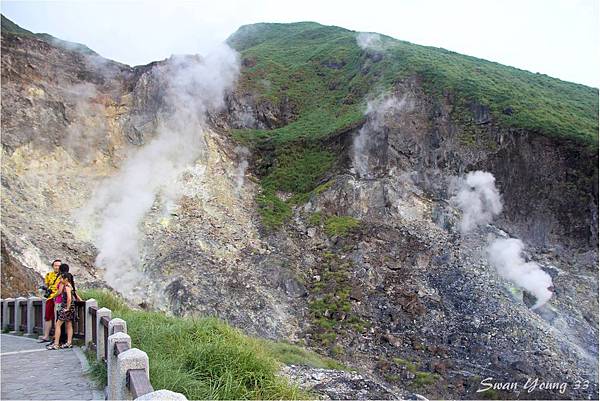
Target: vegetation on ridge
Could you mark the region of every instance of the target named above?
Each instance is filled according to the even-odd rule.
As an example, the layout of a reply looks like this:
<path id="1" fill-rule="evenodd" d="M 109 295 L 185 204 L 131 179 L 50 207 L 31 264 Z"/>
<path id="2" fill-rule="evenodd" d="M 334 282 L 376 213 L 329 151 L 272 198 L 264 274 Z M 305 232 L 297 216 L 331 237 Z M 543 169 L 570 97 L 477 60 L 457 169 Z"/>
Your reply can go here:
<path id="1" fill-rule="evenodd" d="M 437 48 L 417 45 L 380 35 L 379 50 L 365 51 L 356 44 L 356 32 L 337 27 L 308 22 L 288 24 L 259 24 L 243 26 L 228 39 L 229 44 L 241 52 L 243 57 L 252 62 L 243 72 L 242 88 L 250 90 L 277 105 L 285 98 L 297 109 L 298 118 L 289 125 L 270 131 L 244 130 L 237 132 L 241 136 L 272 138 L 278 142 L 326 136 L 350 126 L 363 118 L 361 106 L 365 95 L 389 90 L 394 83 L 410 76 L 420 77 L 426 90 L 432 95 L 441 96 L 449 93 L 457 96 L 457 107 L 465 107 L 473 103 L 487 106 L 500 125 L 527 129 L 544 135 L 563 137 L 586 143 L 598 143 L 598 89 L 577 84 Z"/>
<path id="2" fill-rule="evenodd" d="M 90 55 L 98 55 L 93 50 L 82 44 L 62 40 L 46 33 L 34 33 L 21 27 L 1 14 L 1 28 L 2 34 L 13 34 L 28 37 L 34 37 L 56 46 L 60 47 L 67 50 L 71 50 Z"/>
<path id="3" fill-rule="evenodd" d="M 256 94 L 259 103 L 271 104 L 274 108 L 285 106 L 293 111 L 294 119 L 286 125 L 268 130 L 242 129 L 234 130 L 236 139 L 270 156 L 259 168 L 263 176 L 263 191 L 259 199 L 263 220 L 268 227 L 276 227 L 291 216 L 291 206 L 308 195 L 334 163 L 334 153 L 325 146 L 326 139 L 358 126 L 364 121 L 363 113 L 367 97 L 390 91 L 397 82 L 410 77 L 417 77 L 425 91 L 434 99 L 453 98 L 453 118 L 467 127 L 474 123 L 473 106 L 487 107 L 494 122 L 503 127 L 525 129 L 532 133 L 565 139 L 594 148 L 598 145 L 598 89 L 568 82 L 437 48 L 421 46 L 379 35 L 376 50 L 363 50 L 357 45 L 356 32 L 333 26 L 325 26 L 312 22 L 287 24 L 265 23 L 242 26 L 227 42 L 241 53 L 244 63 L 239 90 Z M 277 197 L 277 191 L 290 192 L 293 196 L 286 200 Z M 318 158 L 315 153 L 304 149 L 318 149 Z"/>

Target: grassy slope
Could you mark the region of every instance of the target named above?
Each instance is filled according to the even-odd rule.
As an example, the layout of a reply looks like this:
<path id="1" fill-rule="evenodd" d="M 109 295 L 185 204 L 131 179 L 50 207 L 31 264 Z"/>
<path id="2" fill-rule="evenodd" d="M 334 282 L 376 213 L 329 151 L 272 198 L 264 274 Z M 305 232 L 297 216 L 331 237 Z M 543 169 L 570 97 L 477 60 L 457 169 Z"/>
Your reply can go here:
<path id="1" fill-rule="evenodd" d="M 362 104 L 365 94 L 388 90 L 395 81 L 415 74 L 421 77 L 428 91 L 437 96 L 449 91 L 457 95 L 459 105 L 474 102 L 488 106 L 500 124 L 511 127 L 524 128 L 545 135 L 569 138 L 586 143 L 598 143 L 598 89 L 573 83 L 436 48 L 420 46 L 380 35 L 383 58 L 377 63 L 356 45 L 356 31 L 308 22 L 289 24 L 257 24 L 242 27 L 227 41 L 245 57 L 256 61 L 255 65 L 245 69 L 242 83 L 248 89 L 253 89 L 264 97 L 277 103 L 283 96 L 287 96 L 299 111 L 300 117 L 291 124 L 269 132 L 252 131 L 253 136 L 272 137 L 281 142 L 303 138 L 323 137 L 359 121 L 362 117 Z M 502 114 L 503 110 L 510 107 L 513 111 L 512 115 Z"/>
<path id="2" fill-rule="evenodd" d="M 598 89 L 568 82 L 436 48 L 420 46 L 380 35 L 382 50 L 365 52 L 356 44 L 356 32 L 310 22 L 290 24 L 255 24 L 242 27 L 227 40 L 248 62 L 241 79 L 241 89 L 259 94 L 261 100 L 277 105 L 286 100 L 292 105 L 297 117 L 292 123 L 273 130 L 236 130 L 233 135 L 239 140 L 258 149 L 268 147 L 271 157 L 263 168 L 263 191 L 258 200 L 263 220 L 268 227 L 277 227 L 291 215 L 291 205 L 302 199 L 316 186 L 334 161 L 335 154 L 322 146 L 322 140 L 362 123 L 365 97 L 388 91 L 397 80 L 415 75 L 420 77 L 425 90 L 435 98 L 451 92 L 455 99 L 454 118 L 467 124 L 473 119 L 468 106 L 473 103 L 488 106 L 495 120 L 504 127 L 523 128 L 538 134 L 567 139 L 594 148 L 598 145 Z M 285 202 L 276 197 L 276 191 L 292 192 L 295 196 Z M 502 112 L 511 108 L 511 116 Z"/>
<path id="3" fill-rule="evenodd" d="M 330 359 L 321 357 L 315 353 L 287 343 L 269 341 L 247 336 L 216 318 L 187 319 L 167 316 L 163 313 L 131 310 L 119 298 L 105 291 L 88 290 L 81 293 L 85 299 L 95 298 L 101 306 L 112 309 L 112 316 L 123 318 L 127 323 L 133 346 L 147 352 L 150 362 L 150 378 L 154 389 L 167 389 L 185 394 L 190 399 L 291 399 L 312 398 L 275 374 L 280 363 L 297 364 L 323 368 L 340 369 L 344 367 Z M 98 380 L 105 380 L 104 369 L 100 364 L 95 364 L 92 371 Z"/>

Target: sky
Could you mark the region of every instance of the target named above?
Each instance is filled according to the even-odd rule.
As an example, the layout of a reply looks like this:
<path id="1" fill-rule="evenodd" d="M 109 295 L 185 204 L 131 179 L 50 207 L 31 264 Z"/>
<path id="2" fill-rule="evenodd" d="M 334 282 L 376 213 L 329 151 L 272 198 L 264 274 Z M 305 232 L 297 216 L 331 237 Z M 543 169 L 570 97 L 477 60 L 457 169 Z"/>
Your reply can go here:
<path id="1" fill-rule="evenodd" d="M 358 31 L 377 32 L 417 44 L 438 47 L 570 81 L 596 87 L 600 85 L 600 59 L 599 0 L 361 0 L 302 0 L 265 0 L 243 1 L 230 0 L 192 1 L 160 0 L 48 1 L 15 1 L 3 0 L 0 5 L 3 14 L 24 28 L 34 32 L 45 32 L 59 38 L 84 44 L 103 56 L 130 65 L 139 65 L 166 58 L 173 54 L 204 54 L 235 31 L 241 25 L 259 22 L 281 22 L 314 21 L 327 25 L 335 25 Z"/>

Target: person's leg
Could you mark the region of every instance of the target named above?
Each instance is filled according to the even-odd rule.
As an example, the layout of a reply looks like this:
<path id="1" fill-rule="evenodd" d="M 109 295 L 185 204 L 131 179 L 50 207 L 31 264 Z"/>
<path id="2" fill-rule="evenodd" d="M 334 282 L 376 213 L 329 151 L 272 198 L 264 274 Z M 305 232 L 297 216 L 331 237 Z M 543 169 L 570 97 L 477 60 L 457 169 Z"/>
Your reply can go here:
<path id="1" fill-rule="evenodd" d="M 58 346 L 61 334 L 61 327 L 63 323 L 63 321 L 61 320 L 57 320 L 56 323 L 55 332 L 54 345 L 57 346 Z"/>
<path id="2" fill-rule="evenodd" d="M 47 340 L 49 340 L 50 336 L 50 331 L 52 327 L 52 320 L 48 320 L 44 322 L 44 333 L 42 339 Z"/>
<path id="3" fill-rule="evenodd" d="M 45 313 L 44 332 L 43 339 L 48 340 L 50 339 L 50 332 L 55 317 L 54 314 L 54 301 L 52 300 L 47 300 L 46 303 L 45 309 Z"/>
<path id="4" fill-rule="evenodd" d="M 66 321 L 67 343 L 69 345 L 73 344 L 72 343 L 73 333 L 73 322 L 69 320 L 70 321 Z"/>
<path id="5" fill-rule="evenodd" d="M 67 334 L 68 336 L 67 330 L 62 330 L 60 340 L 59 338 L 59 343 L 63 344 L 67 342 Z M 63 324 L 63 328 L 66 328 L 67 326 L 67 322 L 66 320 Z"/>

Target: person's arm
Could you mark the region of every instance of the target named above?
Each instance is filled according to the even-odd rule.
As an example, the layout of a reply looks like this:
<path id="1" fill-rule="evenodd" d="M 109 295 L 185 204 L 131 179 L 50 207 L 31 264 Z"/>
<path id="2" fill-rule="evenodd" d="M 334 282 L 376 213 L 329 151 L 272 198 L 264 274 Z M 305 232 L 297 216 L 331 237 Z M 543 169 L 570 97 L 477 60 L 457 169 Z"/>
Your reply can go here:
<path id="1" fill-rule="evenodd" d="M 75 296 L 77 301 L 82 302 L 83 300 L 76 291 Z"/>
<path id="2" fill-rule="evenodd" d="M 48 277 L 49 273 L 46 273 L 46 274 L 43 279 L 43 283 L 41 287 L 38 288 L 42 291 L 45 291 L 45 288 L 48 288 Z M 45 293 L 44 294 L 45 296 Z"/>
<path id="3" fill-rule="evenodd" d="M 59 282 L 57 289 L 57 290 L 52 292 L 48 299 L 53 299 L 57 297 L 58 295 L 58 294 L 62 293 L 63 287 L 62 289 L 63 285 L 62 282 Z"/>
<path id="4" fill-rule="evenodd" d="M 66 310 L 69 310 L 72 302 L 71 289 L 70 285 L 69 287 L 68 285 L 66 288 L 67 297 L 67 301 Z"/>

